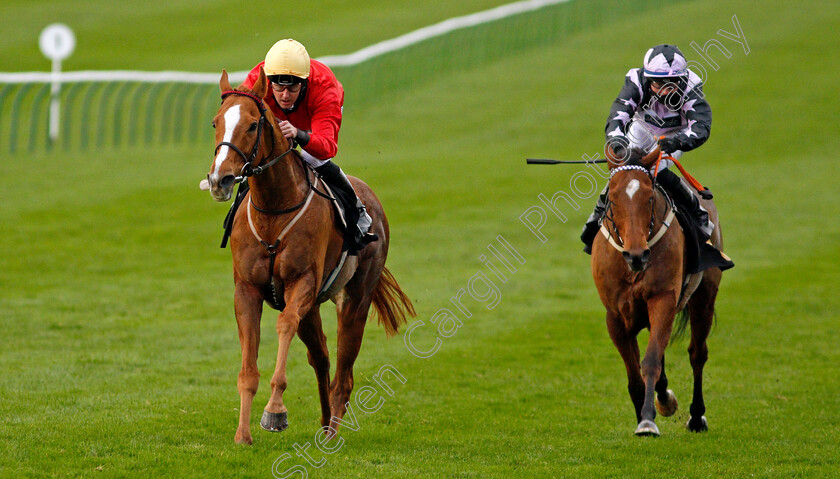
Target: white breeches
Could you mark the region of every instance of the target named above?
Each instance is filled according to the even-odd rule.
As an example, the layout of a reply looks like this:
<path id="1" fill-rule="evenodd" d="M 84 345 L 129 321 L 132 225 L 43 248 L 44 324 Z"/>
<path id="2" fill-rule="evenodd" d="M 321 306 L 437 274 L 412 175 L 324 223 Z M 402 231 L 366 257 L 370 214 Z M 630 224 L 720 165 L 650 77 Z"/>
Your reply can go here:
<path id="1" fill-rule="evenodd" d="M 305 162 L 314 168 L 322 166 L 331 160 L 331 159 L 322 160 L 317 158 L 313 156 L 301 148 L 300 153 Z"/>
<path id="2" fill-rule="evenodd" d="M 656 149 L 658 142 L 658 136 L 656 136 L 649 126 L 640 121 L 632 121 L 627 131 L 626 137 L 629 141 L 629 148 L 640 148 L 646 153 L 651 153 Z M 660 162 L 659 171 L 666 169 L 674 163 L 670 160 L 664 159 Z M 671 156 L 678 160 L 682 156 L 683 152 L 679 150 L 672 152 Z M 676 132 L 670 133 L 664 135 L 669 137 Z M 659 173 L 654 172 L 652 168 L 650 173 Z"/>

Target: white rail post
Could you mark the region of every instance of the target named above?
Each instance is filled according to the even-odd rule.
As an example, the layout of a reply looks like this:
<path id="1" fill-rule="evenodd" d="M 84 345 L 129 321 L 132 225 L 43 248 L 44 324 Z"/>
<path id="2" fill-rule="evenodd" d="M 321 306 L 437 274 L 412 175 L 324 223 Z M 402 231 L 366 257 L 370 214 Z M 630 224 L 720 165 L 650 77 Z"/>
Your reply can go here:
<path id="1" fill-rule="evenodd" d="M 49 134 L 52 141 L 58 140 L 60 112 L 61 61 L 70 56 L 75 47 L 75 35 L 69 27 L 60 23 L 55 23 L 46 27 L 39 36 L 39 44 L 41 51 L 46 57 L 52 60 L 51 84 L 51 98 L 49 122 Z"/>

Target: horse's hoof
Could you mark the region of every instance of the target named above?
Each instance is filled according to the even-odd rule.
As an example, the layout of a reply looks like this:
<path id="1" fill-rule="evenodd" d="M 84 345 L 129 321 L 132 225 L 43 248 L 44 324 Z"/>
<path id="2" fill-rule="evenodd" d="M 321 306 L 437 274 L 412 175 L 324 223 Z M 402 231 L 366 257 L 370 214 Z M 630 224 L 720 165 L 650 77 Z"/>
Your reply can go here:
<path id="1" fill-rule="evenodd" d="M 288 427 L 287 412 L 275 413 L 264 411 L 260 423 L 261 427 L 267 431 L 274 432 L 280 432 L 284 430 Z"/>
<path id="2" fill-rule="evenodd" d="M 660 434 L 658 428 L 654 422 L 650 420 L 642 420 L 639 424 L 635 432 L 635 435 L 640 436 L 651 436 L 658 437 Z"/>
<path id="3" fill-rule="evenodd" d="M 235 436 L 235 443 L 239 445 L 250 445 L 254 442 L 250 434 L 243 434 L 238 431 L 237 432 Z"/>
<path id="4" fill-rule="evenodd" d="M 708 425 L 705 416 L 701 416 L 698 420 L 693 417 L 690 418 L 686 425 L 687 429 L 693 432 L 704 432 L 708 430 Z"/>
<path id="5" fill-rule="evenodd" d="M 657 397 L 655 401 L 656 408 L 659 414 L 664 417 L 669 417 L 673 415 L 677 411 L 678 407 L 678 403 L 674 393 L 670 388 L 666 392 L 668 396 L 667 402 L 664 404 L 660 402 Z"/>

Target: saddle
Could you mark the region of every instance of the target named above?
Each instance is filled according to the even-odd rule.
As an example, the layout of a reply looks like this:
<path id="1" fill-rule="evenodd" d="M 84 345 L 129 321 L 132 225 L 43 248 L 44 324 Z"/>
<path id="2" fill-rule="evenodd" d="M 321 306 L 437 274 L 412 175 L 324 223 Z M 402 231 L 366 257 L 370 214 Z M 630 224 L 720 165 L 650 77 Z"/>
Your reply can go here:
<path id="1" fill-rule="evenodd" d="M 344 241 L 342 251 L 348 251 L 350 255 L 356 255 L 355 242 L 352 229 L 347 225 L 355 225 L 356 221 L 348 212 L 356 212 L 356 200 L 355 196 L 351 197 L 342 189 L 329 184 L 324 177 L 319 177 L 322 179 L 326 192 L 334 207 L 335 213 L 335 226 L 343 235 Z"/>
<path id="2" fill-rule="evenodd" d="M 674 201 L 663 188 L 659 188 L 670 200 L 672 205 L 676 205 L 675 210 L 678 221 L 683 231 L 685 239 L 686 269 L 686 274 L 694 274 L 716 266 L 723 271 L 734 267 L 734 263 L 724 254 L 707 241 L 701 241 L 700 226 L 696 218 L 688 213 L 688 208 Z M 707 195 L 711 196 L 711 192 L 706 188 Z"/>

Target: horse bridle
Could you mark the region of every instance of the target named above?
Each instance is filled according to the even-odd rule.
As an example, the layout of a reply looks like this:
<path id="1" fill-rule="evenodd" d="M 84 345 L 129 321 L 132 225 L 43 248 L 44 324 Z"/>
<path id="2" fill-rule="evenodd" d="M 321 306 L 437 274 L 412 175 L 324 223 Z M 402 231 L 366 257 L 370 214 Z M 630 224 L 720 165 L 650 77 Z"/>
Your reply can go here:
<path id="1" fill-rule="evenodd" d="M 230 95 L 242 96 L 250 98 L 255 101 L 260 112 L 260 118 L 258 124 L 256 141 L 250 155 L 246 155 L 241 149 L 231 142 L 223 141 L 217 144 L 215 148 L 215 154 L 218 154 L 219 149 L 223 146 L 228 146 L 241 156 L 245 162 L 240 172 L 240 176 L 235 177 L 235 183 L 240 183 L 247 180 L 248 177 L 261 174 L 267 169 L 275 164 L 294 150 L 295 146 L 294 142 L 290 143 L 289 149 L 277 157 L 262 165 L 253 165 L 259 150 L 262 132 L 267 122 L 266 109 L 262 100 L 256 96 L 248 93 L 234 90 L 229 90 L 221 93 L 222 102 Z M 272 137 L 271 145 L 275 144 L 274 129 L 269 124 L 269 130 Z"/>
<path id="2" fill-rule="evenodd" d="M 675 215 L 675 208 L 673 202 L 668 195 L 664 195 L 669 201 L 669 208 L 670 212 L 664 220 L 662 226 L 658 232 L 654 235 L 653 230 L 655 223 L 655 194 L 650 197 L 651 217 L 648 236 L 648 247 L 650 248 L 662 238 L 672 222 Z M 615 237 L 610 233 L 602 222 L 601 227 L 601 231 L 611 245 L 621 252 L 624 252 L 624 244 L 615 222 L 611 215 L 612 207 L 612 202 L 608 201 L 604 218 L 610 221 Z M 629 170 L 638 170 L 642 171 L 652 179 L 654 188 L 660 188 L 655 180 L 655 176 L 651 175 L 647 167 L 639 165 L 624 165 L 610 170 L 610 181 L 617 172 Z"/>

